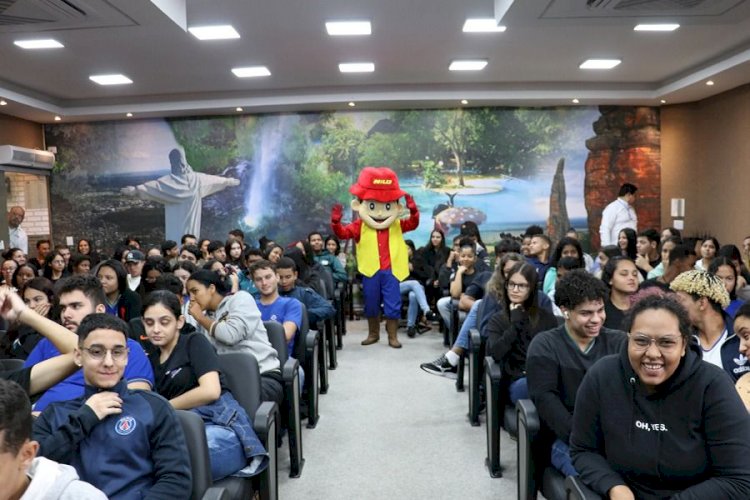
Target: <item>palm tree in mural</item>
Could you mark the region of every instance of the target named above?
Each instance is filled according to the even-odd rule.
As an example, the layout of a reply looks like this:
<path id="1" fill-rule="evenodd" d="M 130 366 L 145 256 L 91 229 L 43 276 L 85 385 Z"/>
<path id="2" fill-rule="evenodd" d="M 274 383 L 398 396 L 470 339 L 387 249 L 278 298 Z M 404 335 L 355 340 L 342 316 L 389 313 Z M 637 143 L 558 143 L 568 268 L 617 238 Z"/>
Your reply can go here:
<path id="1" fill-rule="evenodd" d="M 472 113 L 463 109 L 455 109 L 457 110 L 439 111 L 435 121 L 435 125 L 433 130 L 435 139 L 444 146 L 449 149 L 456 165 L 456 172 L 458 179 L 458 184 L 461 188 L 465 186 L 463 169 L 466 157 L 466 153 L 469 148 L 478 138 L 481 125 Z"/>

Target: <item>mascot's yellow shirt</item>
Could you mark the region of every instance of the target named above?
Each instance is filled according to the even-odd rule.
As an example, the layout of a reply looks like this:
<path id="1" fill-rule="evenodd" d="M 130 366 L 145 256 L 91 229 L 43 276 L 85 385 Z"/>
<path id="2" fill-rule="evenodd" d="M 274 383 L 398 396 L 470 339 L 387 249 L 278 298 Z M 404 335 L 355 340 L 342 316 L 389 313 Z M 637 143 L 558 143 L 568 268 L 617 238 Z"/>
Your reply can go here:
<path id="1" fill-rule="evenodd" d="M 360 229 L 360 238 L 356 245 L 358 269 L 364 276 L 371 277 L 381 268 L 381 257 L 379 247 L 378 231 L 362 223 Z M 408 251 L 403 239 L 401 221 L 397 219 L 388 229 L 388 248 L 392 273 L 400 282 L 409 276 L 408 261 Z"/>

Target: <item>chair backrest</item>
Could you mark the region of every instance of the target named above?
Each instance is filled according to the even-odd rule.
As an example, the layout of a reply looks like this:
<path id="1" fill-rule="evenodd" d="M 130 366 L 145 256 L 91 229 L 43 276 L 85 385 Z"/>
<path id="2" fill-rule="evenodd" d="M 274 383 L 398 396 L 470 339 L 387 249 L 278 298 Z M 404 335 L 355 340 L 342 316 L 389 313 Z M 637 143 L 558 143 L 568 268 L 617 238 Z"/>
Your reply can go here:
<path id="1" fill-rule="evenodd" d="M 5 359 L 0 359 L 0 371 L 11 371 L 20 369 L 24 367 L 24 360 L 20 359 L 10 358 Z"/>
<path id="2" fill-rule="evenodd" d="M 219 354 L 219 360 L 222 371 L 226 378 L 227 384 L 234 397 L 245 410 L 251 419 L 256 414 L 257 410 L 261 403 L 261 383 L 258 362 L 252 354 L 245 352 L 229 352 Z"/>
<path id="3" fill-rule="evenodd" d="M 329 300 L 334 297 L 334 293 L 335 287 L 332 272 L 332 270 L 323 266 L 324 272 L 319 273 L 320 278 L 322 283 L 325 288 L 325 298 Z"/>
<path id="4" fill-rule="evenodd" d="M 202 418 L 194 412 L 182 410 L 177 410 L 176 413 L 185 435 L 190 459 L 192 475 L 192 489 L 191 500 L 200 500 L 205 492 L 212 484 L 212 479 L 209 454 L 204 425 Z"/>
<path id="5" fill-rule="evenodd" d="M 264 321 L 263 323 L 266 329 L 269 341 L 276 351 L 281 365 L 284 365 L 288 358 L 286 337 L 283 325 L 275 321 Z"/>

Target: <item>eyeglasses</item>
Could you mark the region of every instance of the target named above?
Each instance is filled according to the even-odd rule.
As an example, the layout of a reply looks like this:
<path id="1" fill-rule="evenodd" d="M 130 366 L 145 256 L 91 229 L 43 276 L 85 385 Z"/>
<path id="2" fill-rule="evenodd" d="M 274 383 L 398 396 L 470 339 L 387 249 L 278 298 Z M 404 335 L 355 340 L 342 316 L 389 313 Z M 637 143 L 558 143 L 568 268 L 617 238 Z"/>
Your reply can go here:
<path id="1" fill-rule="evenodd" d="M 512 290 L 525 291 L 529 289 L 529 285 L 526 283 L 520 283 L 510 282 L 511 281 L 507 282 L 507 289 Z"/>
<path id="2" fill-rule="evenodd" d="M 97 360 L 103 360 L 106 356 L 107 352 L 111 353 L 112 360 L 121 361 L 126 359 L 129 349 L 126 347 L 117 347 L 110 349 L 102 348 L 104 347 L 95 346 L 90 348 L 81 348 L 81 350 L 86 351 L 91 358 Z"/>
<path id="3" fill-rule="evenodd" d="M 678 347 L 680 337 L 668 336 L 658 338 L 654 338 L 644 335 L 634 335 L 629 333 L 628 336 L 632 341 L 636 351 L 646 351 L 652 343 L 655 343 L 658 349 L 662 352 L 668 352 L 672 351 Z"/>

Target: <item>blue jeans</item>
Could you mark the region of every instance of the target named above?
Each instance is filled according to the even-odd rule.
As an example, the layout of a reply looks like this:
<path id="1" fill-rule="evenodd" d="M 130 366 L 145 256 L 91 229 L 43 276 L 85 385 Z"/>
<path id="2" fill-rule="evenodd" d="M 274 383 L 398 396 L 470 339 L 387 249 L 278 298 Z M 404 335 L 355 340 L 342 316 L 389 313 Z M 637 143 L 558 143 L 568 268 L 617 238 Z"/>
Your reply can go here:
<path id="1" fill-rule="evenodd" d="M 371 277 L 362 277 L 362 285 L 364 300 L 364 316 L 367 318 L 376 318 L 380 316 L 381 308 L 382 303 L 384 311 L 384 317 L 390 319 L 400 319 L 401 311 L 401 296 L 399 288 L 399 281 L 390 270 L 379 270 Z"/>
<path id="2" fill-rule="evenodd" d="M 231 429 L 222 426 L 211 424 L 206 424 L 205 429 L 208 445 L 209 455 L 212 477 L 214 481 L 224 478 L 244 468 L 248 461 L 243 450 L 243 448 L 235 432 Z"/>
<path id="3" fill-rule="evenodd" d="M 407 280 L 399 283 L 400 293 L 403 295 L 408 293 L 407 327 L 411 327 L 415 326 L 419 311 L 419 309 L 426 313 L 429 309 L 424 287 L 417 280 Z"/>
<path id="4" fill-rule="evenodd" d="M 569 445 L 559 439 L 556 439 L 552 446 L 551 455 L 551 462 L 554 467 L 566 476 L 578 476 L 578 473 L 574 467 L 570 455 L 570 450 Z"/>
<path id="5" fill-rule="evenodd" d="M 463 322 L 453 347 L 459 347 L 465 350 L 469 348 L 469 333 L 472 328 L 477 328 L 477 312 L 482 300 L 481 298 L 473 303 Z"/>
<path id="6" fill-rule="evenodd" d="M 509 387 L 509 398 L 512 404 L 515 406 L 516 402 L 521 399 L 529 399 L 530 397 L 528 392 L 527 377 L 522 377 L 512 382 Z"/>

